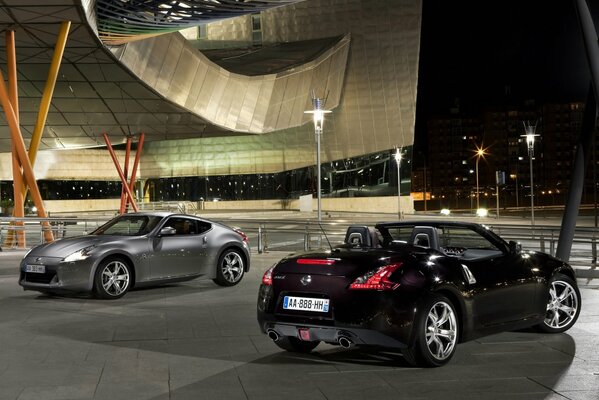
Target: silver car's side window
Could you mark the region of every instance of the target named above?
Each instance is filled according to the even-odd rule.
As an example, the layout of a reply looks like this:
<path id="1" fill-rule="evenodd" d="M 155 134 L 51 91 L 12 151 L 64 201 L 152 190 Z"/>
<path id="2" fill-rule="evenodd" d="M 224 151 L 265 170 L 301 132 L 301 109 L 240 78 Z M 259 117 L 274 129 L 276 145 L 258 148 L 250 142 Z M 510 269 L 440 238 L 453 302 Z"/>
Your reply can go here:
<path id="1" fill-rule="evenodd" d="M 200 234 L 210 229 L 211 225 L 194 219 L 182 217 L 173 217 L 168 219 L 164 226 L 165 227 L 173 227 L 176 231 L 176 235 L 195 235 Z"/>

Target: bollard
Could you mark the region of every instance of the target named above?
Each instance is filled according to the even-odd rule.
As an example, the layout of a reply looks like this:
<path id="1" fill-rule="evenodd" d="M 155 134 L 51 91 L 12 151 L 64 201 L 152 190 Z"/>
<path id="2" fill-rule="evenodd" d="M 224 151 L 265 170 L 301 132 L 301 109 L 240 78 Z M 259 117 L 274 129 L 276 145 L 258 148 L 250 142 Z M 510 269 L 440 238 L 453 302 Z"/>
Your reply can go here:
<path id="1" fill-rule="evenodd" d="M 540 236 L 540 250 L 541 252 L 545 252 L 545 243 L 543 231 L 541 231 Z"/>
<path id="2" fill-rule="evenodd" d="M 263 251 L 262 234 L 262 225 L 259 225 L 258 228 L 258 245 L 257 243 L 258 249 L 258 253 L 261 254 L 262 254 L 264 250 Z"/>
<path id="3" fill-rule="evenodd" d="M 304 240 L 304 251 L 306 251 L 310 250 L 310 241 L 311 241 L 309 229 L 309 223 L 307 223 L 305 227 Z"/>
<path id="4" fill-rule="evenodd" d="M 262 225 L 262 229 L 263 239 L 262 237 L 263 245 L 263 250 L 264 252 L 268 252 L 268 236 L 266 226 L 265 224 Z"/>

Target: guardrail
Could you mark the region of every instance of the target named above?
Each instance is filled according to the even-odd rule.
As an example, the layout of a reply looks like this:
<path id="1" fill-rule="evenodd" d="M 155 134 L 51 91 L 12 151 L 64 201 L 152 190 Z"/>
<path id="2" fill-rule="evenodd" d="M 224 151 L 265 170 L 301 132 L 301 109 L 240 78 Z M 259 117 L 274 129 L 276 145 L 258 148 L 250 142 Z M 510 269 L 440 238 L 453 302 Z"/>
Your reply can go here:
<path id="1" fill-rule="evenodd" d="M 258 253 L 270 250 L 284 250 L 295 251 L 329 247 L 328 243 L 334 246 L 343 242 L 347 226 L 354 224 L 374 225 L 367 215 L 350 220 L 343 219 L 323 221 L 320 225 L 315 220 L 295 219 L 276 220 L 212 218 L 213 220 L 231 226 L 238 226 L 250 237 Z M 111 215 L 89 218 L 0 218 L 0 243 L 4 244 L 8 232 L 24 231 L 27 248 L 44 242 L 44 232 L 49 229 L 57 239 L 87 234 L 110 219 Z M 506 240 L 520 241 L 525 249 L 545 252 L 555 256 L 560 228 L 553 226 L 528 226 L 488 224 L 491 229 Z M 594 228 L 577 228 L 573 241 L 570 262 L 575 265 L 590 268 L 596 268 L 599 236 L 599 230 Z M 23 225 L 14 225 L 21 221 Z"/>
<path id="2" fill-rule="evenodd" d="M 267 222 L 261 222 L 254 227 L 241 227 L 247 235 L 254 233 L 257 237 L 257 249 L 258 253 L 271 249 L 308 250 L 321 247 L 328 247 L 327 238 L 333 246 L 343 242 L 347 227 L 357 221 L 329 221 L 321 223 L 322 230 L 316 221 L 296 220 L 272 220 Z M 513 240 L 521 243 L 525 249 L 544 252 L 555 256 L 560 231 L 560 227 L 550 226 L 535 226 L 533 230 L 530 226 L 524 226 L 493 224 L 487 224 L 492 230 L 506 240 Z M 577 228 L 572 245 L 570 262 L 579 266 L 596 268 L 599 237 L 599 230 L 594 228 Z M 291 245 L 288 239 L 278 243 L 272 239 L 275 235 L 283 233 L 296 236 L 296 246 Z M 247 224 L 249 220 L 234 220 L 230 219 L 225 222 L 230 225 L 240 225 Z M 359 221 L 367 225 L 373 225 L 365 221 Z M 296 226 L 290 228 L 291 224 Z"/>

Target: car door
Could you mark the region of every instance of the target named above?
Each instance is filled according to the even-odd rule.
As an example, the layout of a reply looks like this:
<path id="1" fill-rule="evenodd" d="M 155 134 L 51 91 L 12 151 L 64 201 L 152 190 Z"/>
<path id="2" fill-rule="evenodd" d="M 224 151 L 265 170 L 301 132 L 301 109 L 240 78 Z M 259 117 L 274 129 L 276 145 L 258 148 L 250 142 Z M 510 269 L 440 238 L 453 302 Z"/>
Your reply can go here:
<path id="1" fill-rule="evenodd" d="M 174 228 L 174 234 L 168 235 L 157 235 L 153 240 L 153 254 L 150 264 L 152 279 L 165 279 L 199 274 L 204 273 L 207 255 L 207 233 L 209 229 L 204 222 L 194 218 L 179 216 L 172 216 L 167 219 L 161 229 L 168 228 Z"/>
<path id="2" fill-rule="evenodd" d="M 529 265 L 520 254 L 511 253 L 500 247 L 478 232 L 468 228 L 458 227 L 444 228 L 441 237 L 442 246 L 452 249 L 466 249 L 458 254 L 460 264 L 466 278 L 468 291 L 472 306 L 472 315 L 474 324 L 481 328 L 486 328 L 498 325 L 514 323 L 535 314 L 535 292 L 538 282 Z"/>

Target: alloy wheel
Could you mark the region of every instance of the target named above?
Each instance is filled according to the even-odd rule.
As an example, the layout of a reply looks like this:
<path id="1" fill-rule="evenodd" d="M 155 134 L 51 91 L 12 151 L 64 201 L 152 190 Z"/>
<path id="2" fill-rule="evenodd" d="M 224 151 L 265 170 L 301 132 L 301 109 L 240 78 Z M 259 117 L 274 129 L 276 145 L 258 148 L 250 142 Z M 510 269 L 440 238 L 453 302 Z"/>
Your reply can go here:
<path id="1" fill-rule="evenodd" d="M 576 316 L 579 305 L 578 297 L 576 292 L 572 285 L 567 282 L 559 280 L 551 282 L 551 286 L 549 291 L 550 297 L 547 307 L 547 311 L 544 323 L 550 327 L 556 329 L 560 329 L 569 325 Z"/>
<path id="2" fill-rule="evenodd" d="M 243 261 L 242 257 L 236 251 L 231 251 L 225 255 L 222 259 L 221 266 L 222 275 L 227 281 L 231 283 L 235 283 L 240 280 L 244 272 L 244 268 Z"/>
<path id="3" fill-rule="evenodd" d="M 130 277 L 129 271 L 127 267 L 123 262 L 115 260 L 109 263 L 104 267 L 101 276 L 103 290 L 110 296 L 118 296 L 124 293 L 128 289 Z"/>
<path id="4" fill-rule="evenodd" d="M 451 306 L 443 301 L 439 301 L 432 306 L 427 317 L 426 324 L 426 343 L 430 353 L 434 357 L 439 360 L 444 360 L 451 356 L 457 341 L 457 322 L 455 314 Z"/>

